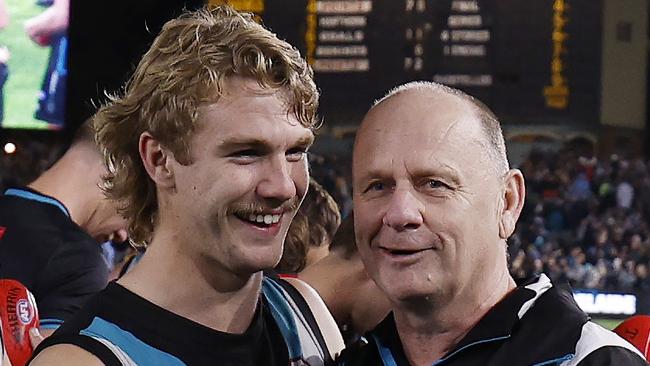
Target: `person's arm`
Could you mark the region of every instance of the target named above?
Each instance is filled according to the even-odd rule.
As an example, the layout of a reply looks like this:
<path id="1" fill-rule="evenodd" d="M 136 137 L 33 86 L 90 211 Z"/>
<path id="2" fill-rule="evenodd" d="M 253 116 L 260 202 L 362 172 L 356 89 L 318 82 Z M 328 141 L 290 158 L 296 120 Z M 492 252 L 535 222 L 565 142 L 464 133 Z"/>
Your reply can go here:
<path id="1" fill-rule="evenodd" d="M 351 327 L 357 334 L 362 335 L 373 329 L 387 316 L 391 309 L 391 305 L 388 299 L 375 283 L 366 275 L 366 282 L 358 287 L 357 294 L 353 297 L 350 323 Z"/>
<path id="2" fill-rule="evenodd" d="M 30 340 L 33 347 L 34 348 L 36 348 L 41 341 L 51 335 L 56 331 L 56 329 L 48 328 L 43 328 L 39 327 L 38 330 L 38 334 L 30 334 Z"/>
<path id="3" fill-rule="evenodd" d="M 8 25 L 9 21 L 9 14 L 7 6 L 5 0 L 0 0 L 0 29 L 3 29 Z"/>
<path id="4" fill-rule="evenodd" d="M 325 304 L 316 291 L 305 282 L 296 278 L 284 278 L 285 281 L 293 286 L 301 295 L 309 306 L 310 309 L 326 342 L 331 358 L 334 359 L 345 347 L 342 336 L 336 323 Z"/>
<path id="5" fill-rule="evenodd" d="M 360 257 L 356 253 L 349 258 L 345 258 L 333 250 L 326 258 L 308 267 L 299 274 L 299 278 L 314 288 L 326 304 L 339 326 L 348 325 L 355 334 L 361 335 L 375 327 L 390 312 L 390 304 L 388 300 L 374 282 L 367 275 Z"/>
<path id="6" fill-rule="evenodd" d="M 104 363 L 98 358 L 92 354 L 77 346 L 69 344 L 58 344 L 47 348 L 38 354 L 29 364 L 29 366 L 48 366 L 55 365 L 78 366 L 104 366 Z"/>
<path id="7" fill-rule="evenodd" d="M 27 20 L 24 26 L 26 34 L 36 43 L 42 46 L 47 45 L 51 36 L 65 32 L 68 28 L 69 16 L 69 0 L 54 0 L 54 4 L 40 14 Z"/>
<path id="8" fill-rule="evenodd" d="M 9 50 L 6 46 L 2 45 L 0 45 L 0 64 L 6 64 L 9 60 L 11 55 Z"/>

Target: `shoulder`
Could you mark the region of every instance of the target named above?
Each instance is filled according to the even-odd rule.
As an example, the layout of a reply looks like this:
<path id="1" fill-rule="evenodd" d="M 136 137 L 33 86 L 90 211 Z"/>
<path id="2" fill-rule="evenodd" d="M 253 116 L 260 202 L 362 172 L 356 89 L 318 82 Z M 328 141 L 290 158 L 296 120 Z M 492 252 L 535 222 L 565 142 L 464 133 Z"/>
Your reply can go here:
<path id="1" fill-rule="evenodd" d="M 41 196 L 21 189 L 11 189 L 6 192 L 13 190 L 21 192 L 20 196 L 14 195 L 0 195 L 0 225 L 5 226 L 5 224 L 16 229 L 21 229 L 27 232 L 32 231 L 57 231 L 67 223 L 71 221 L 68 216 L 67 211 L 51 204 L 55 200 L 50 197 L 45 197 L 50 203 L 37 199 L 32 199 L 22 195 Z"/>
<path id="2" fill-rule="evenodd" d="M 28 364 L 31 366 L 63 365 L 76 366 L 104 366 L 105 364 L 98 358 L 94 355 L 78 346 L 71 344 L 57 344 L 43 350 Z"/>
<path id="3" fill-rule="evenodd" d="M 85 297 L 62 296 L 59 294 L 51 293 L 46 295 L 44 300 L 38 303 L 39 309 L 41 316 L 41 325 L 47 327 L 55 327 L 57 331 L 52 337 L 46 338 L 46 341 L 62 335 L 67 336 L 79 335 L 82 330 L 90 326 L 93 321 L 100 314 L 107 314 L 111 315 L 113 312 L 109 306 L 114 306 L 115 301 L 106 295 L 107 290 L 105 289 Z"/>
<path id="4" fill-rule="evenodd" d="M 68 318 L 82 307 L 95 295 L 102 291 L 107 286 L 109 273 L 108 267 L 98 250 L 94 253 L 90 250 L 80 251 L 61 249 L 52 254 L 46 264 L 39 269 L 37 280 L 39 284 L 36 295 L 39 308 L 44 318 L 56 318 L 63 319 Z"/>
<path id="5" fill-rule="evenodd" d="M 564 361 L 561 366 L 632 365 L 646 365 L 645 359 L 637 349 L 614 333 L 589 320 L 588 315 L 583 312 L 576 303 L 570 290 L 566 285 L 554 284 L 549 288 L 541 293 L 536 291 L 537 295 L 535 299 L 530 302 L 530 311 L 524 311 L 525 316 L 521 317 L 521 334 L 529 335 L 527 341 L 540 346 L 545 344 L 545 349 L 551 349 L 555 352 L 559 350 L 563 350 L 573 355 L 571 359 Z M 547 334 L 554 334 L 553 339 L 548 339 Z"/>
<path id="6" fill-rule="evenodd" d="M 57 273 L 79 273 L 83 275 L 88 275 L 99 276 L 93 280 L 102 282 L 100 289 L 106 286 L 108 275 L 108 267 L 103 255 L 101 245 L 78 227 L 66 229 L 63 235 L 61 244 L 57 246 L 48 261 L 48 269 L 53 270 Z"/>
<path id="7" fill-rule="evenodd" d="M 32 364 L 39 365 L 75 365 L 79 364 L 116 366 L 121 365 L 131 365 L 135 363 L 125 363 L 120 360 L 131 359 L 123 357 L 121 349 L 112 342 L 124 336 L 124 332 L 120 332 L 111 320 L 106 320 L 98 316 L 98 313 L 104 313 L 111 310 L 102 299 L 106 300 L 106 297 L 100 294 L 94 298 L 84 307 L 67 320 L 50 336 L 44 339 L 34 351 Z"/>
<path id="8" fill-rule="evenodd" d="M 68 217 L 62 218 L 63 214 L 58 212 L 52 212 L 53 216 L 49 216 L 47 211 L 43 210 L 43 208 L 28 201 L 26 205 L 8 204 L 0 204 L 0 225 L 3 229 L 2 238 L 2 243 L 16 243 L 21 245 L 22 249 L 27 245 L 31 251 L 35 248 L 39 250 L 51 251 L 51 245 L 56 244 L 60 244 L 65 236 L 64 229 Z M 47 243 L 47 247 L 42 245 Z"/>
<path id="9" fill-rule="evenodd" d="M 317 323 L 326 340 L 331 351 L 335 354 L 339 353 L 344 347 L 344 343 L 337 324 L 326 305 L 315 289 L 305 282 L 296 278 L 287 278 L 286 281 L 298 291 L 305 300 L 314 316 Z"/>
<path id="10" fill-rule="evenodd" d="M 380 365 L 385 364 L 384 359 L 386 357 L 390 364 L 403 364 L 403 362 L 395 363 L 395 354 L 403 355 L 401 343 L 395 326 L 393 313 L 391 312 L 373 329 L 367 332 L 355 342 L 349 345 L 336 360 L 338 365 L 352 366 L 361 365 Z"/>
<path id="11" fill-rule="evenodd" d="M 348 366 L 382 365 L 383 361 L 374 338 L 371 337 L 367 339 L 363 338 L 359 339 L 358 341 L 350 345 L 342 351 L 335 361 L 335 365 Z"/>
<path id="12" fill-rule="evenodd" d="M 344 344 L 342 336 L 334 319 L 323 301 L 315 290 L 305 282 L 295 278 L 277 278 L 267 277 L 265 282 L 268 284 L 274 283 L 281 287 L 295 305 L 294 311 L 298 310 L 309 325 L 308 326 L 322 335 L 322 340 L 324 343 L 324 348 L 328 350 L 329 356 L 333 359 L 344 348 Z M 269 289 L 264 293 L 268 296 L 273 297 L 273 290 Z"/>
<path id="13" fill-rule="evenodd" d="M 613 365 L 647 365 L 644 357 L 635 347 L 614 333 L 589 320 L 582 328 L 580 337 L 576 345 L 574 358 L 561 365 L 564 366 L 580 366 Z"/>
<path id="14" fill-rule="evenodd" d="M 583 366 L 608 366 L 615 365 L 638 366 L 646 366 L 649 364 L 637 354 L 629 349 L 623 347 L 609 346 L 604 346 L 594 351 L 588 355 L 579 362 L 572 365 Z"/>

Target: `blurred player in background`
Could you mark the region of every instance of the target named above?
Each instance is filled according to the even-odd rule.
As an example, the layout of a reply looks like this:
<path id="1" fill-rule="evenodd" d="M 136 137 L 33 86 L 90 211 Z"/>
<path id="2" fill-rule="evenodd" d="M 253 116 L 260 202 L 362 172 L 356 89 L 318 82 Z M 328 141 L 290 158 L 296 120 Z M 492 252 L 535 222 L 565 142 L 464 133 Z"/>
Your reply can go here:
<path id="1" fill-rule="evenodd" d="M 4 119 L 4 84 L 6 83 L 9 73 L 7 64 L 10 57 L 10 53 L 7 47 L 1 44 L 0 45 L 0 126 Z M 9 21 L 9 14 L 8 9 L 6 4 L 6 0 L 0 0 L 0 31 L 8 25 Z"/>
<path id="2" fill-rule="evenodd" d="M 295 274 L 318 261 L 328 255 L 330 244 L 340 224 L 341 218 L 338 205 L 325 189 L 314 179 L 310 179 L 308 191 L 298 211 L 291 224 L 285 243 L 282 258 L 276 269 L 279 273 L 288 274 Z"/>
<path id="3" fill-rule="evenodd" d="M 28 186 L 9 188 L 0 198 L 0 278 L 16 279 L 25 285 L 35 296 L 41 316 L 41 329 L 44 335 L 48 335 L 66 319 L 83 305 L 88 298 L 104 288 L 108 278 L 108 269 L 103 258 L 100 244 L 117 235 L 121 241 L 125 239 L 126 222 L 117 212 L 115 205 L 105 197 L 99 186 L 102 176 L 107 172 L 102 162 L 102 156 L 95 144 L 89 124 L 85 123 L 76 134 L 68 150 L 54 165 Z"/>
<path id="4" fill-rule="evenodd" d="M 329 254 L 317 262 L 308 266 L 299 273 L 299 277 L 313 287 L 319 294 L 327 305 L 342 331 L 347 345 L 351 343 L 366 332 L 374 328 L 388 313 L 390 309 L 390 304 L 385 296 L 366 272 L 357 249 L 354 233 L 354 222 L 353 213 L 342 222 L 331 243 Z"/>
<path id="5" fill-rule="evenodd" d="M 49 59 L 38 98 L 38 106 L 34 117 L 60 127 L 64 124 L 65 101 L 67 78 L 68 39 L 67 34 L 69 19 L 69 0 L 42 1 L 42 5 L 47 6 L 46 10 L 25 22 L 25 32 L 32 41 L 43 47 L 51 47 Z"/>

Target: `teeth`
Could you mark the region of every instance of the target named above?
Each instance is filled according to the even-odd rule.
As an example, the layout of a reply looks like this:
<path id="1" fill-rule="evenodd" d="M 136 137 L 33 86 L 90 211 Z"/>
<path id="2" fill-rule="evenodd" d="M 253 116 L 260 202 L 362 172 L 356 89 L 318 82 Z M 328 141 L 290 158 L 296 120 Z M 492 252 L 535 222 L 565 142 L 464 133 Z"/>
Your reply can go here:
<path id="1" fill-rule="evenodd" d="M 250 214 L 248 218 L 249 221 L 259 223 L 263 223 L 267 225 L 278 223 L 280 221 L 281 215 L 272 215 L 268 214 L 264 215 L 260 215 Z"/>

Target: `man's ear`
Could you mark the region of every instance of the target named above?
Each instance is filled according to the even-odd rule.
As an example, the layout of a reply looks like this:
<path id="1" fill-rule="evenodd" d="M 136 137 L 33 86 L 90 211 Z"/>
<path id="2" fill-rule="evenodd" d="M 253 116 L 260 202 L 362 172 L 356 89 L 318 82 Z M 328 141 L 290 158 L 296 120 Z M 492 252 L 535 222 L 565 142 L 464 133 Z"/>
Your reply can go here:
<path id="1" fill-rule="evenodd" d="M 504 178 L 503 205 L 502 211 L 500 212 L 499 229 L 499 235 L 501 239 L 508 239 L 513 232 L 514 232 L 517 221 L 522 210 L 525 198 L 525 183 L 522 173 L 517 169 L 511 169 L 506 174 Z"/>
<path id="2" fill-rule="evenodd" d="M 140 135 L 139 144 L 139 153 L 144 166 L 149 176 L 160 189 L 175 189 L 175 183 L 173 171 L 171 162 L 174 158 L 170 152 L 161 145 L 159 141 L 154 138 L 150 133 L 145 131 Z"/>

